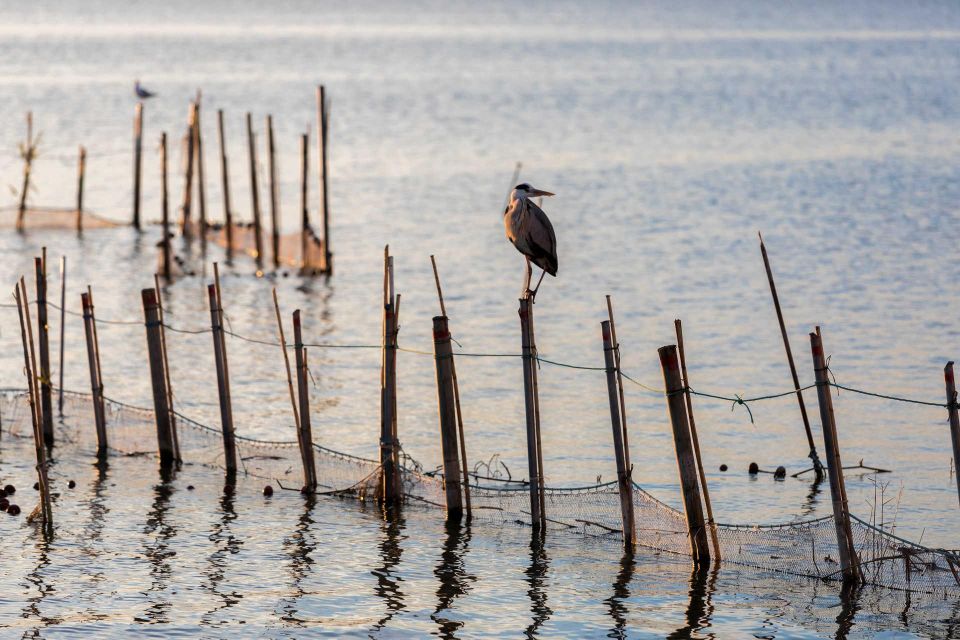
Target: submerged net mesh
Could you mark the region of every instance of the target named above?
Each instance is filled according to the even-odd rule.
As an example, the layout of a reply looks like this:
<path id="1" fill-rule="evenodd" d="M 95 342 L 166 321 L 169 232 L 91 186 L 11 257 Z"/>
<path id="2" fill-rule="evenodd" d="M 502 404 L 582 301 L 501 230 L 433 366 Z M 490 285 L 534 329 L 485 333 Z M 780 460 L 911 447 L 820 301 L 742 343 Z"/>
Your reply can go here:
<path id="1" fill-rule="evenodd" d="M 309 225 L 304 231 L 279 235 L 277 258 L 280 265 L 299 269 L 305 274 L 315 274 L 323 271 L 326 264 L 323 242 Z M 230 237 L 228 242 L 228 228 L 225 224 L 208 225 L 207 239 L 226 249 L 232 249 L 234 254 L 245 254 L 252 258 L 257 258 L 256 228 L 250 223 L 232 223 L 230 227 Z M 262 248 L 265 260 L 272 251 L 272 237 L 269 229 L 261 228 Z"/>
<path id="2" fill-rule="evenodd" d="M 24 229 L 77 229 L 77 208 L 67 207 L 61 208 L 53 207 L 29 207 L 24 213 Z M 85 209 L 82 218 L 82 226 L 83 230 L 92 229 L 112 228 L 126 225 L 125 224 L 109 220 Z M 9 229 L 16 228 L 19 213 L 17 207 L 7 207 L 0 210 L 0 228 Z"/>
<path id="3" fill-rule="evenodd" d="M 716 525 L 722 561 L 793 575 L 837 581 L 841 576 L 835 527 L 832 516 L 777 525 Z M 910 542 L 854 516 L 852 522 L 853 537 L 866 583 L 905 591 L 960 597 L 960 551 L 935 549 Z M 622 529 L 618 489 L 615 481 L 588 487 L 568 489 L 546 489 L 545 508 L 549 528 L 600 536 L 620 537 Z M 637 545 L 660 552 L 689 556 L 690 550 L 685 515 L 633 484 Z M 380 485 L 380 463 L 314 445 L 319 492 L 367 499 L 375 496 Z M 237 436 L 236 441 L 241 472 L 252 477 L 278 481 L 285 488 L 298 488 L 303 480 L 297 443 L 256 440 Z M 110 450 L 127 455 L 154 455 L 156 427 L 153 411 L 106 400 L 106 418 Z M 470 485 L 473 518 L 530 524 L 530 489 L 524 482 L 494 486 Z M 57 450 L 70 446 L 89 453 L 96 449 L 92 398 L 89 394 L 64 392 L 64 419 L 57 424 Z M 183 462 L 223 468 L 222 432 L 176 413 L 176 425 Z M 421 472 L 415 462 L 408 460 L 402 470 L 404 496 L 410 502 L 443 508 L 443 480 Z M 0 396 L 0 430 L 14 437 L 33 438 L 26 391 L 9 389 Z"/>

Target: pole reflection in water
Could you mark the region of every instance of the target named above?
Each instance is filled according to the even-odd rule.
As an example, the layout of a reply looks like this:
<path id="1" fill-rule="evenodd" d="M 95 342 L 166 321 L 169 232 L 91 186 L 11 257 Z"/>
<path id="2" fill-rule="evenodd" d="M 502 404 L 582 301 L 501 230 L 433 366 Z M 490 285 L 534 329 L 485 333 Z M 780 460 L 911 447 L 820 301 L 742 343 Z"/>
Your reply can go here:
<path id="1" fill-rule="evenodd" d="M 837 626 L 837 631 L 834 637 L 838 640 L 845 640 L 849 635 L 855 624 L 854 620 L 856 615 L 860 608 L 860 602 L 861 586 L 852 582 L 845 582 L 840 593 L 840 611 L 836 618 Z"/>
<path id="2" fill-rule="evenodd" d="M 456 638 L 455 633 L 464 625 L 462 621 L 449 619 L 448 615 L 440 615 L 444 612 L 448 612 L 455 600 L 469 592 L 471 583 L 476 581 L 476 576 L 466 573 L 464 561 L 469 547 L 471 532 L 470 526 L 464 526 L 460 520 L 446 520 L 445 525 L 446 535 L 441 554 L 441 560 L 433 572 L 440 582 L 437 591 L 437 606 L 431 618 L 439 627 L 438 635 L 442 638 Z"/>
<path id="3" fill-rule="evenodd" d="M 666 637 L 673 639 L 685 639 L 697 637 L 703 637 L 698 632 L 711 626 L 711 619 L 714 609 L 712 597 L 715 592 L 718 568 L 703 564 L 693 568 L 690 579 L 689 601 L 686 613 L 686 624 Z M 707 633 L 706 637 L 716 637 L 711 633 Z"/>
<path id="4" fill-rule="evenodd" d="M 401 546 L 401 541 L 406 540 L 405 529 L 405 520 L 399 509 L 393 508 L 384 508 L 381 527 L 382 537 L 379 547 L 382 565 L 371 572 L 377 579 L 375 590 L 376 595 L 384 601 L 386 608 L 385 615 L 371 628 L 371 635 L 384 628 L 391 619 L 399 612 L 405 609 L 404 595 L 400 587 L 402 580 L 396 573 L 395 569 L 400 563 L 403 550 Z"/>
<path id="5" fill-rule="evenodd" d="M 238 553 L 244 543 L 232 533 L 231 524 L 237 517 L 234 507 L 235 493 L 235 486 L 229 480 L 224 488 L 219 507 L 219 518 L 213 524 L 209 537 L 214 546 L 214 550 L 208 557 L 208 568 L 204 571 L 207 581 L 202 587 L 222 602 L 203 615 L 201 620 L 204 625 L 215 624 L 214 614 L 238 603 L 243 595 L 236 591 L 224 592 L 219 589 L 224 579 L 227 564 L 230 555 Z"/>
<path id="6" fill-rule="evenodd" d="M 316 502 L 316 496 L 308 493 L 303 496 L 304 503 L 303 511 L 298 519 L 294 532 L 284 540 L 284 547 L 290 558 L 289 572 L 292 579 L 291 594 L 280 607 L 283 620 L 295 626 L 302 626 L 308 621 L 299 615 L 298 606 L 299 601 L 306 593 L 303 584 L 305 578 L 309 575 L 312 564 L 316 561 L 311 557 L 317 546 L 310 527 L 314 524 L 313 513 Z"/>
<path id="7" fill-rule="evenodd" d="M 44 574 L 45 569 L 51 564 L 50 555 L 52 541 L 51 537 L 45 533 L 45 528 L 40 525 L 36 525 L 37 547 L 38 556 L 37 563 L 31 572 L 25 576 L 27 589 L 35 588 L 36 594 L 27 599 L 21 617 L 40 622 L 35 626 L 24 633 L 23 638 L 40 638 L 44 628 L 58 624 L 62 621 L 58 617 L 44 615 L 41 610 L 41 606 L 45 598 L 55 592 L 55 586 L 46 582 Z"/>
<path id="8" fill-rule="evenodd" d="M 815 480 L 811 483 L 810 488 L 800 512 L 800 516 L 814 516 L 816 512 L 816 508 L 818 501 L 818 497 L 821 492 L 820 486 L 823 480 Z"/>
<path id="9" fill-rule="evenodd" d="M 172 570 L 169 560 L 175 553 L 169 549 L 169 543 L 177 536 L 177 529 L 166 521 L 170 506 L 170 498 L 174 490 L 172 483 L 176 476 L 176 470 L 171 466 L 163 466 L 160 470 L 161 483 L 154 486 L 154 500 L 143 531 L 147 539 L 144 548 L 144 553 L 150 564 L 151 586 L 144 595 L 152 602 L 143 616 L 134 618 L 137 622 L 158 623 L 169 623 L 168 613 L 172 605 L 164 593 L 167 589 Z"/>
<path id="10" fill-rule="evenodd" d="M 543 624 L 549 620 L 553 613 L 552 609 L 547 604 L 547 593 L 545 587 L 546 577 L 549 567 L 549 559 L 545 552 L 544 543 L 544 536 L 542 532 L 533 531 L 531 536 L 530 551 L 530 565 L 525 572 L 529 588 L 527 592 L 531 603 L 531 611 L 532 617 L 531 624 L 525 629 L 525 635 L 529 638 L 535 637 L 538 630 Z"/>
<path id="11" fill-rule="evenodd" d="M 625 602 L 630 597 L 629 585 L 632 580 L 635 569 L 635 561 L 632 549 L 623 553 L 620 563 L 620 568 L 613 586 L 613 593 L 605 601 L 614 624 L 607 636 L 613 638 L 624 638 L 628 637 L 626 632 L 627 628 L 627 616 L 628 612 Z"/>

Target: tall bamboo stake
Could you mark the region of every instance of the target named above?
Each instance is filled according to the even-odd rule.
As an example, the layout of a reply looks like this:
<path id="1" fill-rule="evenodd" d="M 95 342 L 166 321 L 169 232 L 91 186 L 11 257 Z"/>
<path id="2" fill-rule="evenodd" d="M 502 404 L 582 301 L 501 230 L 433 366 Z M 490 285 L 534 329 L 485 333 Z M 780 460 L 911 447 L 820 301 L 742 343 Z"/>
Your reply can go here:
<path id="1" fill-rule="evenodd" d="M 162 223 L 162 238 L 161 242 L 162 258 L 162 273 L 164 278 L 168 283 L 172 278 L 170 247 L 169 214 L 168 183 L 167 158 L 167 139 L 166 132 L 162 132 L 160 140 L 161 189 Z"/>
<path id="2" fill-rule="evenodd" d="M 211 318 L 211 330 L 214 348 L 215 362 L 218 384 L 218 395 L 221 417 L 221 426 L 224 448 L 224 460 L 228 477 L 232 478 L 237 473 L 237 459 L 230 389 L 227 366 L 227 358 L 223 322 L 223 312 L 220 302 L 219 280 L 216 263 L 214 263 L 215 275 L 215 283 L 208 285 L 208 295 Z"/>
<path id="3" fill-rule="evenodd" d="M 97 456 L 98 460 L 102 462 L 106 458 L 108 445 L 102 399 L 103 390 L 101 373 L 99 369 L 99 356 L 96 351 L 97 347 L 94 335 L 95 325 L 94 306 L 89 292 L 82 292 L 81 298 L 83 313 L 83 318 L 89 369 L 96 430 L 98 443 Z"/>
<path id="4" fill-rule="evenodd" d="M 246 117 L 246 125 L 247 131 L 251 194 L 251 201 L 255 240 L 256 264 L 259 270 L 263 265 L 262 228 L 259 195 L 257 165 L 256 144 L 253 130 L 251 113 L 247 112 Z"/>
<path id="5" fill-rule="evenodd" d="M 444 474 L 443 479 L 447 515 L 449 519 L 459 519 L 462 514 L 461 474 L 452 370 L 451 363 L 453 359 L 451 340 L 446 316 L 441 315 L 433 318 L 433 331 L 436 375 L 438 395 L 438 406 Z"/>
<path id="6" fill-rule="evenodd" d="M 141 196 L 142 152 L 142 128 L 143 102 L 138 102 L 135 108 L 134 129 L 134 165 L 133 188 L 133 227 L 139 231 L 141 227 L 141 218 L 140 214 Z"/>
<path id="7" fill-rule="evenodd" d="M 392 259 L 389 255 L 389 245 L 384 250 L 384 276 L 382 338 L 381 401 L 380 461 L 382 470 L 381 498 L 387 504 L 397 504 L 402 496 L 399 463 L 399 452 L 396 437 L 396 358 L 397 336 L 397 312 L 398 300 L 394 293 L 392 267 Z"/>
<path id="8" fill-rule="evenodd" d="M 233 222 L 230 201 L 229 176 L 223 118 L 223 111 L 221 108 L 218 112 L 218 133 L 220 157 L 222 190 L 224 210 L 226 245 L 226 256 L 228 263 L 232 260 L 233 248 Z"/>
<path id="9" fill-rule="evenodd" d="M 612 427 L 618 487 L 620 499 L 624 545 L 627 549 L 632 549 L 635 543 L 635 533 L 633 507 L 633 491 L 629 478 L 625 455 L 625 446 L 623 440 L 623 421 L 620 412 L 620 396 L 617 384 L 617 369 L 615 359 L 616 346 L 612 338 L 610 320 L 601 322 L 601 330 L 604 352 L 609 404 Z"/>
<path id="10" fill-rule="evenodd" d="M 954 364 L 951 360 L 945 367 L 944 372 L 951 439 L 955 469 L 960 463 L 960 414 L 958 414 L 957 392 L 955 383 L 954 372 Z M 960 497 L 960 468 L 958 468 L 958 472 L 954 474 L 956 478 L 958 493 L 958 497 Z"/>
<path id="11" fill-rule="evenodd" d="M 712 506 L 702 458 L 692 405 L 692 396 L 690 392 L 690 384 L 686 366 L 682 327 L 681 319 L 675 319 L 675 325 L 677 344 L 682 380 L 684 387 L 684 398 L 689 422 L 690 434 L 693 446 L 699 479 L 707 514 L 707 523 L 709 527 L 715 555 L 715 562 L 719 562 L 721 558 L 717 528 L 713 515 Z"/>
<path id="12" fill-rule="evenodd" d="M 199 229 L 202 245 L 205 249 L 206 243 L 207 218 L 206 211 L 205 186 L 202 140 L 201 116 L 202 112 L 201 107 L 201 96 L 198 90 L 196 101 L 194 128 L 194 151 L 196 158 L 196 174 L 198 190 Z"/>
<path id="13" fill-rule="evenodd" d="M 191 102 L 188 114 L 188 124 L 186 134 L 186 160 L 184 168 L 184 187 L 180 218 L 181 234 L 189 238 L 192 234 L 191 224 L 194 163 L 197 105 L 196 102 Z"/>
<path id="14" fill-rule="evenodd" d="M 27 197 L 30 186 L 30 180 L 32 164 L 36 152 L 36 148 L 33 136 L 33 125 L 32 112 L 28 112 L 26 116 L 27 132 L 27 136 L 26 141 L 21 149 L 21 154 L 24 159 L 24 172 L 22 186 L 19 196 L 18 211 L 18 215 L 16 225 L 16 230 L 20 232 L 24 230 Z"/>
<path id="15" fill-rule="evenodd" d="M 90 304 L 91 323 L 94 347 L 96 358 L 97 379 L 99 383 L 99 398 L 100 412 L 105 421 L 106 409 L 105 411 L 104 388 L 102 378 L 102 370 L 100 356 L 99 342 L 95 317 L 94 300 L 91 286 L 87 285 L 87 293 Z"/>
<path id="16" fill-rule="evenodd" d="M 63 416 L 63 391 L 64 369 L 64 362 L 66 295 L 67 259 L 63 254 L 60 261 L 61 290 L 60 305 L 60 320 L 59 361 L 58 374 L 59 378 L 58 389 L 58 412 L 61 417 Z"/>
<path id="17" fill-rule="evenodd" d="M 35 258 L 37 305 L 37 328 L 38 334 L 41 413 L 44 439 L 47 446 L 54 446 L 54 438 L 52 400 L 52 386 L 50 362 L 47 291 L 46 247 L 42 247 L 42 257 Z"/>
<path id="18" fill-rule="evenodd" d="M 802 393 L 800 384 L 778 295 L 770 263 L 762 236 L 758 231 L 761 252 L 770 289 L 792 378 L 809 446 L 809 452 L 808 456 L 812 461 L 814 473 L 818 482 L 824 478 L 824 468 L 818 456 Z"/>
<path id="19" fill-rule="evenodd" d="M 532 305 L 528 296 L 520 299 L 519 313 L 521 324 L 521 336 L 527 444 L 531 519 L 533 528 L 541 532 L 545 527 L 546 519 L 543 510 L 544 504 L 541 477 L 542 462 L 540 464 L 540 440 L 538 436 L 536 398 L 537 391 L 534 380 L 536 364 L 531 325 Z"/>
<path id="20" fill-rule="evenodd" d="M 625 406 L 625 398 L 621 365 L 621 356 L 612 306 L 612 299 L 611 295 L 606 295 L 606 300 L 611 337 L 614 348 L 614 355 L 620 410 L 620 415 L 622 423 L 622 435 L 624 454 L 624 461 L 627 475 L 631 490 L 633 485 L 632 474 L 633 468 L 630 457 L 629 434 Z M 631 527 L 635 532 L 635 521 L 631 521 Z"/>
<path id="21" fill-rule="evenodd" d="M 332 273 L 332 257 L 329 222 L 328 169 L 327 153 L 328 143 L 328 129 L 329 115 L 327 111 L 327 105 L 324 85 L 319 85 L 316 92 L 317 108 L 318 149 L 318 167 L 320 174 L 321 204 L 321 218 L 320 222 L 322 231 L 323 259 L 322 272 L 327 273 Z"/>
<path id="22" fill-rule="evenodd" d="M 271 245 L 274 269 L 279 268 L 280 264 L 279 232 L 280 226 L 280 217 L 279 188 L 277 172 L 272 115 L 267 115 L 266 121 L 269 180 L 269 191 L 271 211 Z"/>
<path id="23" fill-rule="evenodd" d="M 79 146 L 78 163 L 77 201 L 77 230 L 80 234 L 83 229 L 83 198 L 84 188 L 85 166 L 86 152 L 84 146 Z"/>
<path id="24" fill-rule="evenodd" d="M 308 266 L 309 219 L 308 204 L 308 132 L 301 135 L 300 143 L 301 161 L 301 187 L 300 191 L 301 221 L 301 273 L 312 273 L 314 268 Z"/>
<path id="25" fill-rule="evenodd" d="M 160 286 L 158 274 L 154 274 L 154 278 L 156 291 L 156 298 L 160 324 L 159 329 L 161 345 L 164 376 L 164 380 L 166 388 L 168 409 L 170 413 L 169 418 L 170 432 L 173 444 L 174 457 L 175 461 L 179 463 L 182 461 L 177 430 L 169 363 L 165 335 L 164 312 L 162 300 L 162 290 Z"/>
<path id="26" fill-rule="evenodd" d="M 280 344 L 282 350 L 284 361 L 289 393 L 295 424 L 297 435 L 302 434 L 301 427 L 301 422 L 294 390 L 290 365 L 285 338 L 281 315 L 276 288 L 273 288 L 272 292 L 277 321 Z"/>
<path id="27" fill-rule="evenodd" d="M 158 443 L 158 451 L 162 466 L 167 467 L 176 461 L 176 456 L 170 422 L 171 411 L 169 404 L 169 395 L 167 386 L 160 329 L 162 323 L 159 310 L 157 289 L 143 289 L 141 293 L 144 313 L 144 322 L 148 351 L 148 355 Z"/>
<path id="28" fill-rule="evenodd" d="M 297 374 L 297 386 L 299 401 L 300 429 L 298 434 L 304 471 L 304 486 L 309 491 L 314 491 L 317 486 L 317 480 L 310 413 L 307 359 L 307 351 L 303 344 L 301 321 L 301 313 L 298 308 L 293 315 L 294 338 L 295 342 L 294 346 Z"/>

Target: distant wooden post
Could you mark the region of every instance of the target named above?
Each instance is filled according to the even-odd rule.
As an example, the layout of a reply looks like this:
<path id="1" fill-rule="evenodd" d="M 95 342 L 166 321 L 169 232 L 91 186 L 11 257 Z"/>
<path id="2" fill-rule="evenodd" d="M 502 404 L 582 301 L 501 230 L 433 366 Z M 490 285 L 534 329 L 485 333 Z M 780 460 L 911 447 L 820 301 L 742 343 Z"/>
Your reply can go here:
<path id="1" fill-rule="evenodd" d="M 18 214 L 16 225 L 16 230 L 21 233 L 24 229 L 27 197 L 30 186 L 30 180 L 32 164 L 36 151 L 32 133 L 33 132 L 32 121 L 32 112 L 28 112 L 26 116 L 27 132 L 26 142 L 21 146 L 21 154 L 24 160 L 24 173 L 21 191 L 19 195 Z"/>
<path id="2" fill-rule="evenodd" d="M 308 134 L 306 133 L 301 135 L 300 145 L 301 159 L 301 185 L 300 196 L 301 218 L 301 273 L 312 275 L 313 271 L 313 267 L 308 265 L 309 220 L 308 203 Z"/>
<path id="3" fill-rule="evenodd" d="M 223 111 L 221 108 L 218 112 L 218 131 L 222 185 L 222 191 L 224 210 L 225 227 L 226 249 L 226 256 L 228 263 L 232 260 L 233 248 L 233 224 L 230 200 L 229 177 L 226 147 L 223 118 Z"/>
<path id="4" fill-rule="evenodd" d="M 298 434 L 304 471 L 304 485 L 310 492 L 317 488 L 317 481 L 310 412 L 307 360 L 306 349 L 303 344 L 301 321 L 301 313 L 299 309 L 293 312 L 294 339 L 295 343 L 294 347 L 297 373 L 297 383 L 299 404 L 300 430 Z"/>
<path id="5" fill-rule="evenodd" d="M 141 217 L 140 213 L 141 199 L 142 152 L 142 128 L 143 102 L 138 102 L 135 108 L 134 131 L 134 165 L 133 188 L 133 227 L 139 231 L 141 228 Z"/>
<path id="6" fill-rule="evenodd" d="M 42 250 L 42 257 L 35 258 L 37 305 L 37 323 L 40 369 L 39 367 L 41 412 L 44 441 L 49 448 L 54 445 L 51 368 L 50 364 L 47 290 L 46 246 Z"/>
<path id="7" fill-rule="evenodd" d="M 275 151 L 274 136 L 272 116 L 268 114 L 266 120 L 269 182 L 269 189 L 271 212 L 271 245 L 274 269 L 280 268 L 280 251 L 279 242 L 280 216 L 279 189 Z"/>
<path id="8" fill-rule="evenodd" d="M 60 315 L 59 358 L 58 375 L 59 379 L 58 386 L 58 412 L 61 417 L 63 416 L 63 394 L 64 372 L 65 332 L 66 300 L 67 260 L 66 256 L 62 254 L 60 262 L 61 288 L 60 307 Z"/>
<path id="9" fill-rule="evenodd" d="M 228 376 L 227 359 L 225 336 L 223 329 L 223 317 L 218 284 L 208 284 L 208 293 L 213 343 L 218 384 L 218 395 L 220 407 L 221 423 L 224 447 L 224 463 L 228 476 L 234 476 L 237 471 L 237 460 L 230 388 Z"/>
<path id="10" fill-rule="evenodd" d="M 161 189 L 162 217 L 162 238 L 161 242 L 162 260 L 162 274 L 167 283 L 172 279 L 170 245 L 169 216 L 168 183 L 167 158 L 167 139 L 166 132 L 162 132 L 160 140 Z"/>
<path id="11" fill-rule="evenodd" d="M 853 540 L 846 492 L 829 381 L 822 340 L 818 332 L 810 334 L 811 347 L 825 447 L 832 503 L 843 581 L 863 582 L 858 556 Z"/>
<path id="12" fill-rule="evenodd" d="M 173 442 L 168 392 L 165 379 L 164 361 L 160 329 L 161 324 L 157 290 L 153 288 L 142 289 L 142 301 L 143 305 L 154 408 L 157 430 L 158 448 L 161 464 L 165 466 L 173 463 L 176 459 Z"/>
<path id="13" fill-rule="evenodd" d="M 195 143 L 197 107 L 196 102 L 191 102 L 188 115 L 188 125 L 186 135 L 186 160 L 184 170 L 184 187 L 180 218 L 181 234 L 189 238 L 192 234 L 191 223 Z"/>
<path id="14" fill-rule="evenodd" d="M 457 421 L 452 370 L 452 356 L 451 337 L 446 316 L 435 316 L 433 320 L 433 331 L 438 399 L 438 406 L 444 474 L 443 481 L 445 492 L 447 515 L 449 519 L 457 519 L 461 517 L 463 509 L 460 487 L 461 483 L 461 473 L 457 432 Z"/>
<path id="15" fill-rule="evenodd" d="M 255 240 L 256 264 L 258 269 L 263 267 L 262 227 L 259 197 L 256 146 L 251 113 L 247 112 L 246 117 L 246 123 L 248 142 L 248 153 L 249 161 L 252 211 Z"/>
<path id="16" fill-rule="evenodd" d="M 531 520 L 535 530 L 545 529 L 546 523 L 542 474 L 542 453 L 540 447 L 539 426 L 538 421 L 539 415 L 536 382 L 536 363 L 532 321 L 532 302 L 527 298 L 521 298 L 519 302 L 519 313 L 521 325 L 521 337 L 524 389 L 528 462 Z"/>
<path id="17" fill-rule="evenodd" d="M 99 358 L 95 336 L 95 322 L 94 307 L 91 295 L 85 291 L 81 296 L 88 363 L 91 385 L 92 397 L 98 445 L 97 454 L 98 460 L 102 461 L 106 458 L 108 445 L 104 413 L 102 375 L 99 366 Z"/>
<path id="18" fill-rule="evenodd" d="M 323 263 L 321 269 L 324 273 L 332 273 L 332 256 L 329 225 L 328 169 L 327 153 L 328 141 L 328 125 L 329 115 L 326 108 L 325 87 L 321 84 L 317 89 L 316 96 L 317 100 L 318 158 L 318 167 L 320 174 L 321 204 L 321 220 L 323 252 Z"/>
<path id="19" fill-rule="evenodd" d="M 954 364 L 951 360 L 947 364 L 944 370 L 944 374 L 946 386 L 947 404 L 949 417 L 955 474 L 958 490 L 958 497 L 960 497 L 960 457 L 960 415 L 958 415 L 957 390 L 956 390 L 954 374 Z"/>
<path id="20" fill-rule="evenodd" d="M 201 113 L 202 115 L 200 96 L 198 91 L 195 110 L 194 135 L 194 151 L 196 158 L 196 167 L 198 194 L 199 231 L 202 244 L 205 248 L 206 244 L 207 217 L 206 212 L 205 185 L 203 153 L 202 142 Z"/>
<path id="21" fill-rule="evenodd" d="M 662 347 L 658 350 L 664 377 L 668 408 L 672 426 L 682 494 L 685 510 L 692 557 L 695 563 L 708 563 L 710 559 L 710 550 L 698 481 L 697 472 L 684 397 L 685 390 L 681 376 L 677 347 L 672 345 Z"/>
<path id="22" fill-rule="evenodd" d="M 77 203 L 77 229 L 78 233 L 82 233 L 83 229 L 83 201 L 86 152 L 84 146 L 79 146 L 78 163 Z"/>
<path id="23" fill-rule="evenodd" d="M 610 412 L 613 434 L 613 438 L 621 511 L 624 542 L 625 547 L 632 548 L 635 542 L 633 490 L 625 454 L 625 444 L 623 440 L 623 423 L 620 411 L 621 402 L 617 381 L 617 367 L 614 355 L 616 346 L 613 342 L 609 320 L 601 322 L 601 332 L 602 336 Z"/>
<path id="24" fill-rule="evenodd" d="M 398 444 L 396 440 L 396 376 L 397 318 L 396 307 L 398 303 L 393 287 L 392 259 L 389 255 L 389 247 L 386 247 L 384 257 L 383 325 L 382 348 L 380 459 L 382 471 L 382 498 L 385 503 L 390 504 L 398 503 L 402 498 Z"/>

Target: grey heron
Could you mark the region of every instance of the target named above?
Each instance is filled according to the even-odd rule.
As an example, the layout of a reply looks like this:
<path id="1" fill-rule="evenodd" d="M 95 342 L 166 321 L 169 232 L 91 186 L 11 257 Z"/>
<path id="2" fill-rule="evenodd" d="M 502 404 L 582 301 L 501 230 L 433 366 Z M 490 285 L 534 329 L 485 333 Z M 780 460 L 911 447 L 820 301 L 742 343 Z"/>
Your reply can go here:
<path id="1" fill-rule="evenodd" d="M 526 183 L 520 183 L 512 190 L 507 207 L 504 212 L 504 222 L 506 237 L 526 259 L 524 286 L 522 294 L 533 299 L 546 273 L 556 277 L 558 266 L 558 259 L 556 249 L 556 237 L 552 224 L 542 209 L 533 202 L 532 197 L 554 196 L 554 193 L 534 188 Z M 537 285 L 532 291 L 530 288 L 532 272 L 531 262 L 543 270 Z"/>

